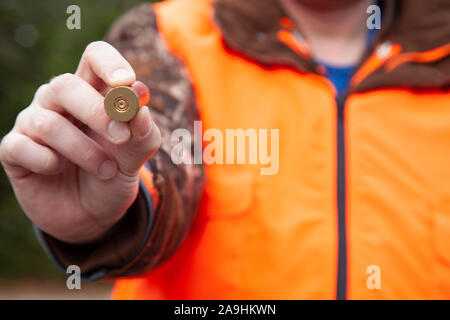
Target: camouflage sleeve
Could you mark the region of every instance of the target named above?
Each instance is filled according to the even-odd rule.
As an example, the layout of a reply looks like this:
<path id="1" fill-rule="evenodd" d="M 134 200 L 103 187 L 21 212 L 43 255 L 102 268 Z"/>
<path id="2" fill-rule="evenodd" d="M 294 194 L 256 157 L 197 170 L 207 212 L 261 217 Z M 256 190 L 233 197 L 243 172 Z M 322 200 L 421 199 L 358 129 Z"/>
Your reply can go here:
<path id="1" fill-rule="evenodd" d="M 150 4 L 142 4 L 132 10 L 116 22 L 107 35 L 106 40 L 118 49 L 133 67 L 139 80 L 143 82 L 150 88 L 151 96 L 150 108 L 153 119 L 160 128 L 162 135 L 162 144 L 160 150 L 148 162 L 150 169 L 154 174 L 155 184 L 159 192 L 160 198 L 159 206 L 155 215 L 154 239 L 148 243 L 147 251 L 132 269 L 137 271 L 151 268 L 166 259 L 175 251 L 193 220 L 201 193 L 203 184 L 203 176 L 202 167 L 195 165 L 175 165 L 170 159 L 171 149 L 174 145 L 170 138 L 172 131 L 178 128 L 187 129 L 193 136 L 193 124 L 199 117 L 192 85 L 189 76 L 188 71 L 181 60 L 170 53 L 158 31 L 155 15 Z"/>
<path id="2" fill-rule="evenodd" d="M 170 158 L 171 150 L 174 144 L 171 140 L 171 132 L 178 128 L 187 129 L 193 136 L 193 122 L 198 119 L 198 113 L 193 88 L 190 82 L 188 71 L 181 60 L 170 53 L 158 31 L 154 12 L 150 4 L 142 4 L 132 9 L 113 24 L 105 39 L 120 51 L 133 67 L 139 80 L 145 83 L 150 89 L 151 95 L 150 108 L 152 118 L 159 127 L 162 135 L 162 144 L 160 150 L 145 164 L 153 175 L 153 182 L 158 194 L 158 207 L 153 211 L 153 199 L 141 180 L 138 198 L 121 220 L 101 241 L 88 245 L 71 245 L 63 243 L 37 230 L 39 240 L 47 252 L 59 267 L 64 270 L 67 265 L 75 264 L 80 266 L 83 277 L 87 280 L 133 276 L 144 274 L 163 262 L 174 253 L 187 233 L 196 213 L 196 208 L 203 188 L 203 174 L 201 166 L 185 164 L 175 165 Z"/>

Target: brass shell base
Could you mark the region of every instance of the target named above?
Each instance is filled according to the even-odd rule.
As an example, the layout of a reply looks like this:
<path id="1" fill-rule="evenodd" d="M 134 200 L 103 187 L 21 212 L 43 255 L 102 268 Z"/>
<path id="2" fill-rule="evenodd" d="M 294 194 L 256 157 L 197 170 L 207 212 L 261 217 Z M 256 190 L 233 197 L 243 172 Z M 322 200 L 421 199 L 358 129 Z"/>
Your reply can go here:
<path id="1" fill-rule="evenodd" d="M 136 115 L 139 109 L 139 98 L 136 92 L 132 88 L 124 86 L 113 88 L 106 94 L 104 101 L 104 107 L 107 114 L 111 119 L 121 122 L 127 122 L 133 119 Z"/>

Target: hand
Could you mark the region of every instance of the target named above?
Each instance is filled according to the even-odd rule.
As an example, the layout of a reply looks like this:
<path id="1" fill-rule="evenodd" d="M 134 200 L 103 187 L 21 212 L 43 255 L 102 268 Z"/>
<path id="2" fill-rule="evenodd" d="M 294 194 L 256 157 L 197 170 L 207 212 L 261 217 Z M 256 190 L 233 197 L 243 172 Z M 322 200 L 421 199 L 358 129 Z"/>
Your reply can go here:
<path id="1" fill-rule="evenodd" d="M 64 74 L 56 77 L 38 89 L 31 104 L 18 115 L 14 127 L 3 139 L 0 145 L 0 159 L 11 182 L 18 200 L 26 214 L 39 228 L 60 240 L 71 243 L 86 243 L 99 238 L 119 220 L 136 198 L 139 185 L 138 172 L 143 163 L 159 148 L 161 140 L 160 131 L 150 117 L 148 107 L 142 107 L 134 119 L 127 123 L 120 123 L 109 119 L 104 110 L 103 101 L 108 88 L 123 85 L 132 85 L 135 81 L 135 73 L 130 65 L 115 48 L 105 42 L 93 42 L 87 46 L 75 74 Z"/>

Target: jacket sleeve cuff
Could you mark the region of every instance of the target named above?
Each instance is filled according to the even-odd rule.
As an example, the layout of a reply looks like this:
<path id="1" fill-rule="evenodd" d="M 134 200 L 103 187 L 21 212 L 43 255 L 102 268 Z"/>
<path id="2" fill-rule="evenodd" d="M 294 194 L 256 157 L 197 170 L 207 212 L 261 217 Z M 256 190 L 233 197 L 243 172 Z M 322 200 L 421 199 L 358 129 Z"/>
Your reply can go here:
<path id="1" fill-rule="evenodd" d="M 135 201 L 118 223 L 115 224 L 108 233 L 99 240 L 93 243 L 80 245 L 69 244 L 61 241 L 47 234 L 34 225 L 34 229 L 38 239 L 45 252 L 60 270 L 65 273 L 69 265 L 76 265 L 80 267 L 82 281 L 92 281 L 107 278 L 114 278 L 114 275 L 120 274 L 120 270 L 133 263 L 145 246 L 150 236 L 152 230 L 154 217 L 154 201 L 152 196 L 146 186 L 145 177 L 141 177 L 139 192 Z"/>

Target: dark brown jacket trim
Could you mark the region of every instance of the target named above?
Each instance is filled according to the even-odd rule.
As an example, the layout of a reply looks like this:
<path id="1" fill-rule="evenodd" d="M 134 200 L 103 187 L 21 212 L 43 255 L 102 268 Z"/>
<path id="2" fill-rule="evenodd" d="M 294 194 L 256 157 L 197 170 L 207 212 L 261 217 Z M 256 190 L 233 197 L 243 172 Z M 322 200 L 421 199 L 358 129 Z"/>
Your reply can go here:
<path id="1" fill-rule="evenodd" d="M 307 59 L 295 53 L 287 46 L 277 39 L 276 35 L 280 28 L 279 20 L 284 16 L 288 16 L 281 7 L 278 0 L 214 0 L 215 16 L 215 22 L 220 27 L 225 43 L 233 50 L 267 67 L 280 65 L 292 68 L 300 72 L 316 72 L 315 62 Z M 439 47 L 449 42 L 450 36 L 450 2 L 445 0 L 412 1 L 408 0 L 390 0 L 383 2 L 383 19 L 382 28 L 374 45 L 369 48 L 361 61 L 360 66 L 373 53 L 376 46 L 386 41 L 400 44 L 405 52 L 418 52 L 425 51 Z M 449 65 L 449 56 L 434 63 L 424 64 L 408 63 L 388 72 L 382 67 L 368 77 L 356 88 L 351 91 L 364 91 L 386 87 L 406 87 L 427 89 L 432 88 L 441 89 L 448 86 L 450 70 Z"/>
<path id="2" fill-rule="evenodd" d="M 428 51 L 440 47 L 450 42 L 450 2 L 445 0 L 410 1 L 404 0 L 400 1 L 384 1 L 392 7 L 392 21 L 387 24 L 377 44 L 388 42 L 400 44 L 402 48 L 402 53 Z M 411 62 L 401 65 L 393 70 L 389 71 L 383 66 L 377 69 L 352 90 L 360 92 L 371 90 L 393 87 L 408 88 L 418 90 L 447 90 L 450 83 L 450 55 L 430 63 L 415 63 Z"/>
<path id="3" fill-rule="evenodd" d="M 278 5 L 278 0 L 216 0 L 213 2 L 214 8 L 214 14 L 215 22 L 219 27 L 226 44 L 233 50 L 266 67 L 285 66 L 293 68 L 301 72 L 312 72 L 316 69 L 314 62 L 302 58 L 277 38 L 277 33 L 280 29 L 279 21 L 284 15 L 282 8 Z"/>

